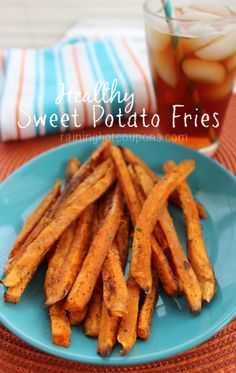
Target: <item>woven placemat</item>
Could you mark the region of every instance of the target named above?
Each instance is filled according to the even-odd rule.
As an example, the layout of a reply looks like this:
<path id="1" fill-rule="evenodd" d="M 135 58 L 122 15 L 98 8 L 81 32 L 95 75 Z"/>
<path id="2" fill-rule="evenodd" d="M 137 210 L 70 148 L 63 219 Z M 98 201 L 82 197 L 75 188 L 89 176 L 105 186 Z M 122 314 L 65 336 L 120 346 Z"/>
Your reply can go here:
<path id="1" fill-rule="evenodd" d="M 107 367 L 76 363 L 61 359 L 55 357 L 44 353 L 30 346 L 9 332 L 2 326 L 0 326 L 0 372 L 10 373 L 43 372 L 41 373 L 104 372 L 147 372 L 175 373 L 179 372 L 204 373 L 217 372 L 236 373 L 236 320 L 234 320 L 216 335 L 208 341 L 189 351 L 171 358 L 137 366 L 117 367 Z M 68 141 L 68 137 L 58 135 L 42 138 L 32 139 L 19 143 L 13 142 L 4 144 L 0 144 L 0 181 L 4 180 L 7 176 L 24 163 L 33 157 L 47 150 L 60 145 Z M 233 97 L 231 101 L 219 148 L 215 157 L 215 159 L 236 175 L 236 97 Z M 70 136 L 69 140 L 73 140 L 83 136 L 91 136 L 98 133 L 98 130 L 87 129 L 79 136 Z M 102 127 L 99 131 L 100 134 L 111 133 L 118 133 L 119 131 L 113 128 L 112 131 Z M 122 133 L 131 132 L 122 130 Z"/>

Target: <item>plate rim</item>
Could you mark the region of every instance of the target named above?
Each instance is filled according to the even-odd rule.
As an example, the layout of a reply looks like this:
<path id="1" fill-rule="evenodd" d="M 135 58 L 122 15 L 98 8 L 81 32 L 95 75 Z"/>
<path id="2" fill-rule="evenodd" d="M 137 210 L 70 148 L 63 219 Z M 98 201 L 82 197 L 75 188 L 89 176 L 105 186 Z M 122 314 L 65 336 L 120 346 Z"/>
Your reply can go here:
<path id="1" fill-rule="evenodd" d="M 137 357 L 132 358 L 128 357 L 117 357 L 112 360 L 97 355 L 95 359 L 88 363 L 88 357 L 79 354 L 75 357 L 68 356 L 68 350 L 62 348 L 60 349 L 52 344 L 49 346 L 33 338 L 16 328 L 6 316 L 0 312 L 0 320 L 7 329 L 22 340 L 34 347 L 50 355 L 65 359 L 71 361 L 88 364 L 88 365 L 113 366 L 117 365 L 120 366 L 145 364 L 156 360 L 157 361 L 175 356 L 191 349 L 206 341 L 216 334 L 216 333 L 233 320 L 236 315 L 236 304 L 232 308 L 216 326 L 209 328 L 199 336 L 199 335 L 193 339 L 175 347 L 173 352 L 173 348 L 164 352 L 157 358 L 154 353 L 141 356 L 139 361 L 137 363 Z M 80 143 L 93 143 L 95 137 L 98 144 L 107 137 L 122 142 L 123 138 L 132 137 L 132 138 L 140 136 L 137 134 L 114 134 L 111 136 L 107 135 L 95 136 L 81 139 L 60 145 L 46 151 L 32 158 L 19 167 L 6 178 L 0 185 L 0 193 L 7 183 L 25 168 L 50 154 Z M 193 149 L 165 140 L 161 140 L 150 136 L 145 136 L 145 140 L 148 137 L 148 141 L 159 143 L 159 142 L 166 143 L 170 146 L 189 151 L 190 157 L 192 153 L 204 160 L 206 160 L 215 166 L 220 168 L 222 172 L 236 184 L 236 177 L 222 165 L 215 160 Z"/>

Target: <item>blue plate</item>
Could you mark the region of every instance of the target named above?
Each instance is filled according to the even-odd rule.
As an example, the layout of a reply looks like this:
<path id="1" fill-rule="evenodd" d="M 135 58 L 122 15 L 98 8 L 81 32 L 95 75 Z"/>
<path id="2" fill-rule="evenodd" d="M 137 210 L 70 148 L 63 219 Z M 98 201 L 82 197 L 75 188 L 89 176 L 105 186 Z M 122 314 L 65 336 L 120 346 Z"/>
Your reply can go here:
<path id="1" fill-rule="evenodd" d="M 207 219 L 202 221 L 204 238 L 211 261 L 214 267 L 218 284 L 217 293 L 211 304 L 204 304 L 202 311 L 198 316 L 190 314 L 184 297 L 169 300 L 161 291 L 152 322 L 151 335 L 148 341 L 138 341 L 130 354 L 125 357 L 119 357 L 119 346 L 117 346 L 109 358 L 102 358 L 96 352 L 96 340 L 84 336 L 82 330 L 77 327 L 73 327 L 71 345 L 67 349 L 53 345 L 51 341 L 50 324 L 47 310 L 44 306 L 44 294 L 43 287 L 45 268 L 41 266 L 26 290 L 18 305 L 4 303 L 3 298 L 4 287 L 0 284 L 0 314 L 2 323 L 12 332 L 28 343 L 48 353 L 71 360 L 95 364 L 114 365 L 122 365 L 143 363 L 172 356 L 191 348 L 208 339 L 231 320 L 236 315 L 236 303 L 235 299 L 236 281 L 235 271 L 236 265 L 236 179 L 220 165 L 212 160 L 190 149 L 167 142 L 127 135 L 114 137 L 114 143 L 127 146 L 134 151 L 156 172 L 162 173 L 162 163 L 171 158 L 177 162 L 186 159 L 194 159 L 196 163 L 196 171 L 188 178 L 195 196 L 207 209 Z M 67 161 L 73 156 L 78 156 L 82 162 L 86 159 L 102 140 L 98 138 L 72 143 L 56 148 L 37 157 L 20 168 L 0 186 L 0 273 L 2 273 L 10 249 L 23 222 L 29 213 L 35 208 L 42 198 L 52 186 L 55 178 L 63 178 Z M 180 239 L 184 249 L 186 245 L 184 223 L 181 213 L 176 209 L 172 209 Z"/>

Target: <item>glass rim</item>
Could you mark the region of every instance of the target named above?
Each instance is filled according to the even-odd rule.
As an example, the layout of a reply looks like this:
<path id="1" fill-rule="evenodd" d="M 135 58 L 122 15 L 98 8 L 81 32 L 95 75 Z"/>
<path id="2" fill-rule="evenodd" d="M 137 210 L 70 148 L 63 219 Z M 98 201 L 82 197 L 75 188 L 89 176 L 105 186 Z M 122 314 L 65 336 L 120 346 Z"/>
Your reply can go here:
<path id="1" fill-rule="evenodd" d="M 201 21 L 202 20 L 192 18 L 186 19 L 182 19 L 178 17 L 167 17 L 166 15 L 162 15 L 157 13 L 156 12 L 151 10 L 149 6 L 150 4 L 153 0 L 145 0 L 143 7 L 144 13 L 157 19 L 166 20 L 167 22 L 170 21 L 184 23 L 189 23 L 187 22 L 202 24 L 200 23 L 209 24 L 218 24 L 224 22 L 231 22 L 236 20 L 236 14 L 234 14 L 226 16 L 219 16 L 219 19 L 212 20 L 212 19 L 208 21 L 205 19 Z M 161 4 L 161 0 L 159 0 L 160 2 Z M 158 0 L 156 0 L 157 3 Z"/>

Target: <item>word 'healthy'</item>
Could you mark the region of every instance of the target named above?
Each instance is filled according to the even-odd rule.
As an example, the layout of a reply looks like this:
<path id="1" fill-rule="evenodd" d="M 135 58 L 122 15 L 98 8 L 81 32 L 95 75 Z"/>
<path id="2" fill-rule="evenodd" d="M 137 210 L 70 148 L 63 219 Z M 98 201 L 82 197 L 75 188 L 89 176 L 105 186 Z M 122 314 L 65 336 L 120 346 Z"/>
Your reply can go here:
<path id="1" fill-rule="evenodd" d="M 126 127 L 137 128 L 141 125 L 145 128 L 151 127 L 158 128 L 162 120 L 157 113 L 153 114 L 147 113 L 145 107 L 134 110 L 135 106 L 135 97 L 134 93 L 127 93 L 122 94 L 118 87 L 118 81 L 115 79 L 112 83 L 106 82 L 98 81 L 93 91 L 82 94 L 73 84 L 67 92 L 64 83 L 60 84 L 60 92 L 53 104 L 59 110 L 50 114 L 35 115 L 30 112 L 28 103 L 20 105 L 20 118 L 18 122 L 18 126 L 23 129 L 32 126 L 39 127 L 48 124 L 53 128 L 57 128 L 59 125 L 65 128 L 79 128 L 87 125 L 96 128 L 98 124 L 102 124 L 110 128 L 115 124 L 122 128 Z M 210 115 L 207 113 L 200 113 L 198 108 L 195 109 L 195 114 L 184 112 L 184 105 L 180 104 L 174 104 L 167 109 L 172 111 L 172 129 L 183 125 L 183 128 L 196 127 L 201 126 L 205 128 L 213 127 L 218 128 L 220 124 L 218 118 L 218 113 L 215 112 Z M 69 105 L 70 113 L 64 112 L 60 109 L 66 99 Z M 86 105 L 87 117 L 90 123 L 85 123 L 85 118 L 84 105 Z"/>

